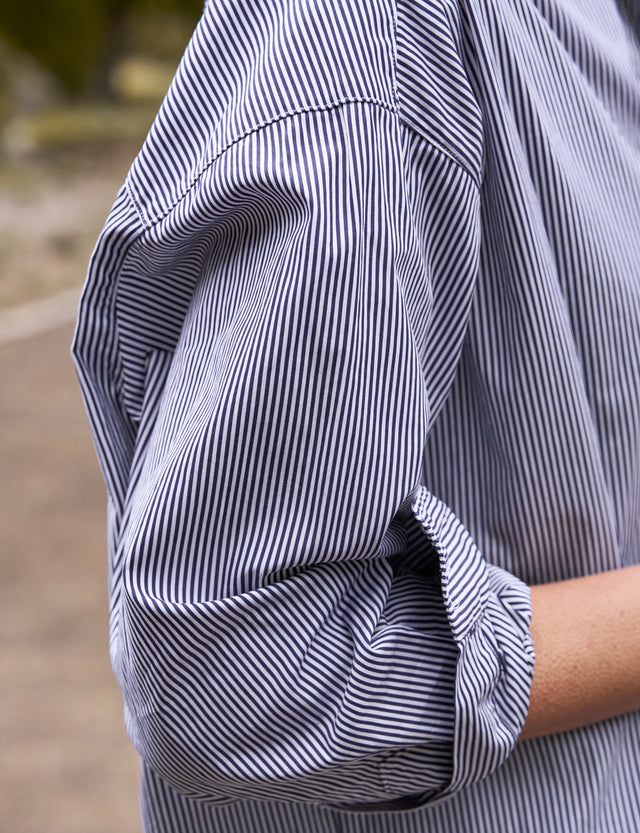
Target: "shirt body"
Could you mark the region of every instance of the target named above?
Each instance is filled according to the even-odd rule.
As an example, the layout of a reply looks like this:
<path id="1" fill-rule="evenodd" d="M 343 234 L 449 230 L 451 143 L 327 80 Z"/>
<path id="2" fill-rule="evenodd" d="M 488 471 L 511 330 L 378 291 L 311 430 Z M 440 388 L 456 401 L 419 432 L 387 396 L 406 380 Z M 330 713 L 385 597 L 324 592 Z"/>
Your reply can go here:
<path id="1" fill-rule="evenodd" d="M 637 563 L 640 555 L 640 62 L 637 6 L 605 0 L 490 0 L 486 2 L 226 2 L 209 2 L 173 85 L 97 244 L 81 305 L 74 352 L 108 489 L 112 660 L 124 697 L 128 732 L 143 758 L 142 808 L 146 833 L 270 830 L 289 833 L 417 833 L 421 831 L 628 831 L 640 827 L 640 716 L 635 713 L 572 732 L 516 744 L 526 714 L 533 661 L 527 584 L 554 581 Z"/>

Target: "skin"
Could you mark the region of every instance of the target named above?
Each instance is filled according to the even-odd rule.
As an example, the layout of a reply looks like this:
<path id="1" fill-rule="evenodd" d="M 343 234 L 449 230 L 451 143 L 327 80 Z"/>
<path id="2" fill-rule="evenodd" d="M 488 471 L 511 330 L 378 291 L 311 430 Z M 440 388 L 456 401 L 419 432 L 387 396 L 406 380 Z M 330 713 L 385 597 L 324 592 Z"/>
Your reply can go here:
<path id="1" fill-rule="evenodd" d="M 640 565 L 590 576 L 532 587 L 532 618 L 531 629 L 536 656 L 529 712 L 521 736 L 522 740 L 576 728 L 640 708 Z"/>

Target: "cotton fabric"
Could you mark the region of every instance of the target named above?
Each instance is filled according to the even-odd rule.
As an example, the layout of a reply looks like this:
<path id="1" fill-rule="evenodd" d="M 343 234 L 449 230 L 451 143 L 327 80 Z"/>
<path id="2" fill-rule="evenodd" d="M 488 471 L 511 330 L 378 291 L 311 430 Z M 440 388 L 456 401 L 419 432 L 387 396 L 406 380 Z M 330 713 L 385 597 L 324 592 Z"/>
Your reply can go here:
<path id="1" fill-rule="evenodd" d="M 442 831 L 627 831 L 640 828 L 640 716 L 636 713 L 564 734 L 516 744 L 527 710 L 533 662 L 528 586 L 638 563 L 640 548 L 640 63 L 637 5 L 606 0 L 495 0 L 451 2 L 211 1 L 206 8 L 165 102 L 97 243 L 81 304 L 73 350 L 108 490 L 112 662 L 123 692 L 128 732 L 142 757 L 142 809 L 145 832 L 259 831 L 344 833 Z"/>

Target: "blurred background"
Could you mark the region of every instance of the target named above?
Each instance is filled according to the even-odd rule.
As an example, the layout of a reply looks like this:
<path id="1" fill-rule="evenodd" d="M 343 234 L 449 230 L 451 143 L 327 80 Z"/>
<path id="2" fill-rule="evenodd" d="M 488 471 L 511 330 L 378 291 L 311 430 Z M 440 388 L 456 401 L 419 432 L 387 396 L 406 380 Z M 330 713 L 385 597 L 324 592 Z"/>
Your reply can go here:
<path id="1" fill-rule="evenodd" d="M 108 661 L 104 493 L 69 353 L 77 300 L 93 245 L 124 176 L 147 131 L 200 14 L 203 0 L 0 0 L 0 484 L 0 831 L 5 833 L 132 833 L 140 830 L 137 797 L 138 760 L 124 733 L 121 701 Z"/>

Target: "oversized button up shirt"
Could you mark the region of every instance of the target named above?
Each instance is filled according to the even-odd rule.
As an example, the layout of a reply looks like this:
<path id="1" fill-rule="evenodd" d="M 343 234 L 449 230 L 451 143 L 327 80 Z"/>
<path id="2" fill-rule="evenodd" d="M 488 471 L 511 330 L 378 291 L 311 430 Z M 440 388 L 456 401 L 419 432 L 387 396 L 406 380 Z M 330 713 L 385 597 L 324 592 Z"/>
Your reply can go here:
<path id="1" fill-rule="evenodd" d="M 108 490 L 112 660 L 123 693 L 128 731 L 143 760 L 142 808 L 147 833 L 378 833 L 539 831 L 628 831 L 640 829 L 640 716 L 634 713 L 569 733 L 516 744 L 527 710 L 533 662 L 528 585 L 618 568 L 640 559 L 640 68 L 637 2 L 564 0 L 213 0 L 208 4 L 148 139 L 135 162 L 97 245 L 83 297 L 73 348 Z"/>

